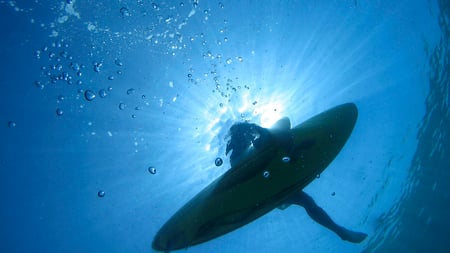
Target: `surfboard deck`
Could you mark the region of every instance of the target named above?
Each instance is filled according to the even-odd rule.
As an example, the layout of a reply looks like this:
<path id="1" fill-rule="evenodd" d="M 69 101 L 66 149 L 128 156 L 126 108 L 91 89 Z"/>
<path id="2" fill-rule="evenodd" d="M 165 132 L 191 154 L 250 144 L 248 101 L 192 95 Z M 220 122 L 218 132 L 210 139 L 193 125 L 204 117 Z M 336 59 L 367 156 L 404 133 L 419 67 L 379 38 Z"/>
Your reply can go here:
<path id="1" fill-rule="evenodd" d="M 155 236 L 152 245 L 153 249 L 166 252 L 186 248 L 213 239 L 247 224 L 277 207 L 293 193 L 302 189 L 317 177 L 330 164 L 340 151 L 350 136 L 356 122 L 358 113 L 355 104 L 347 103 L 330 109 L 313 117 L 289 130 L 293 141 L 293 146 L 287 149 L 275 142 L 265 147 L 226 172 L 201 191 L 176 212 L 161 228 Z"/>

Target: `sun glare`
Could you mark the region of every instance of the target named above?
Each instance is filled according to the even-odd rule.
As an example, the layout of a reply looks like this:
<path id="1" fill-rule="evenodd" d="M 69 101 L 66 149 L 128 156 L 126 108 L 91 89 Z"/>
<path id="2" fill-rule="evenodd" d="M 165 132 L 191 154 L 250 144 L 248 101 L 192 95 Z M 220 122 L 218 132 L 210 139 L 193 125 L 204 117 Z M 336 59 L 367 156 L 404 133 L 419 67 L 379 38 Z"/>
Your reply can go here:
<path id="1" fill-rule="evenodd" d="M 274 123 L 283 117 L 284 116 L 280 113 L 283 111 L 282 108 L 281 103 L 270 103 L 268 104 L 263 106 L 260 110 L 260 117 L 259 122 L 260 120 L 260 125 L 265 128 L 271 127 Z"/>

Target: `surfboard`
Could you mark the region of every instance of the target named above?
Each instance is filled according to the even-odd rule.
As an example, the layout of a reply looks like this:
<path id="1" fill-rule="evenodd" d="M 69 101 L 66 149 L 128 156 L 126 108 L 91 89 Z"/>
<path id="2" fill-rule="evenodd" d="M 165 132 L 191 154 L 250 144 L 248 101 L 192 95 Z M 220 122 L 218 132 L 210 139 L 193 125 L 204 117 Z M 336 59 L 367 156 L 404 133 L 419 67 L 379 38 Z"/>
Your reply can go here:
<path id="1" fill-rule="evenodd" d="M 293 193 L 302 189 L 322 173 L 338 154 L 350 136 L 356 122 L 358 111 L 354 103 L 347 103 L 332 108 L 313 117 L 291 129 L 282 130 L 286 127 L 286 122 L 282 120 L 268 131 L 274 136 L 272 141 L 259 150 L 230 169 L 206 187 L 184 205 L 162 226 L 153 239 L 152 246 L 154 250 L 166 252 L 185 248 L 211 240 L 245 225 L 276 208 Z M 287 131 L 292 143 L 287 148 L 280 136 Z"/>

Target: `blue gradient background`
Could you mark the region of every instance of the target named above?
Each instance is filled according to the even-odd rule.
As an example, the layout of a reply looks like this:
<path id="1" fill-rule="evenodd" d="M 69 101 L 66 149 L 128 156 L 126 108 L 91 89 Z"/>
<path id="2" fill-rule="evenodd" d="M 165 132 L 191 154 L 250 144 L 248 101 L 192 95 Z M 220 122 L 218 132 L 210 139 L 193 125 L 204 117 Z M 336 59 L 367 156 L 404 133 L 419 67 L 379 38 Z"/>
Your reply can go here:
<path id="1" fill-rule="evenodd" d="M 356 245 L 344 242 L 332 233 L 316 224 L 298 207 L 276 210 L 240 229 L 217 239 L 179 252 L 446 252 L 449 248 L 450 218 L 445 213 L 449 206 L 450 163 L 448 159 L 449 87 L 449 7 L 446 1 L 168 1 L 45 1 L 1 1 L 0 6 L 0 86 L 2 97 L 0 101 L 1 144 L 0 167 L 0 252 L 152 252 L 150 244 L 159 227 L 181 206 L 230 167 L 224 154 L 225 134 L 233 122 L 246 120 L 268 127 L 281 116 L 289 116 L 293 126 L 333 106 L 347 102 L 355 102 L 359 109 L 359 117 L 355 130 L 341 153 L 322 175 L 305 189 L 338 223 L 351 229 L 367 232 L 369 236 L 363 243 Z M 90 90 L 97 95 L 93 101 L 85 100 L 85 90 Z M 222 157 L 225 162 L 220 168 L 214 165 L 215 157 Z M 98 94 L 102 88 L 108 92 L 104 99 Z M 103 199 L 96 196 L 99 190 L 106 191 Z M 154 175 L 147 171 L 153 165 L 157 171 Z M 94 65 L 100 63 L 100 70 L 95 72 Z M 61 109 L 64 113 L 58 117 L 56 109 Z"/>

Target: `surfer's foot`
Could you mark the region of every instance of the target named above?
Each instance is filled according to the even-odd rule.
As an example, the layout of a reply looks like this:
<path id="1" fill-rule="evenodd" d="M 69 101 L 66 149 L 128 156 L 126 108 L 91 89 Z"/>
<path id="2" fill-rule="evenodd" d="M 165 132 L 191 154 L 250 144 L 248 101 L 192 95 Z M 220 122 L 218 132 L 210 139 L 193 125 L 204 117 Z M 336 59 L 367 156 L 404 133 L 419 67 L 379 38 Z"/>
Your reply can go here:
<path id="1" fill-rule="evenodd" d="M 345 228 L 341 227 L 340 231 L 338 233 L 339 237 L 343 240 L 348 241 L 354 243 L 359 243 L 363 241 L 367 236 L 367 234 L 361 232 L 357 232 L 349 230 Z"/>

